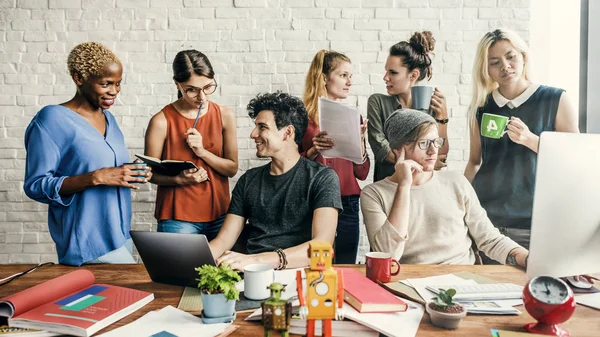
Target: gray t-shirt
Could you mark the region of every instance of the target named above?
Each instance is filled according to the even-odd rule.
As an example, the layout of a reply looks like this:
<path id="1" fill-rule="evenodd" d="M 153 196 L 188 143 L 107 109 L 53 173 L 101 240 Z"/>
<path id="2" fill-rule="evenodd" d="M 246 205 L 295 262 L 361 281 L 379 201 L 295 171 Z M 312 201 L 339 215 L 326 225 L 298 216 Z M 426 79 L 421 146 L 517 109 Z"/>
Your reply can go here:
<path id="1" fill-rule="evenodd" d="M 237 215 L 249 219 L 248 233 L 248 240 L 246 244 L 246 253 L 251 254 L 272 251 L 278 248 L 284 249 L 302 244 L 312 239 L 312 225 L 313 211 L 318 208 L 325 207 L 332 207 L 342 210 L 339 180 L 335 172 L 330 168 L 302 157 L 294 167 L 284 174 L 275 176 L 270 174 L 270 164 L 248 170 L 238 181 L 233 191 L 228 213 Z"/>

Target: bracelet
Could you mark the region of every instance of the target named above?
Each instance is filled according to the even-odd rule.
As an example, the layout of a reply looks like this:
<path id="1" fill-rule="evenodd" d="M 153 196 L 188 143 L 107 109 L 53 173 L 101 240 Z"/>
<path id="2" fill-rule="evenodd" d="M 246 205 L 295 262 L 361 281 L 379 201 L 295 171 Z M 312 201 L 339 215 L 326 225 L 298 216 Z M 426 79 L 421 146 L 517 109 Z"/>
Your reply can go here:
<path id="1" fill-rule="evenodd" d="M 275 269 L 277 270 L 281 270 L 286 269 L 287 265 L 287 259 L 283 249 L 279 248 L 275 250 L 275 253 L 277 253 L 279 258 L 279 266 Z"/>
<path id="2" fill-rule="evenodd" d="M 437 123 L 442 124 L 446 124 L 450 121 L 449 120 L 448 118 L 442 119 L 438 119 L 434 118 Z"/>

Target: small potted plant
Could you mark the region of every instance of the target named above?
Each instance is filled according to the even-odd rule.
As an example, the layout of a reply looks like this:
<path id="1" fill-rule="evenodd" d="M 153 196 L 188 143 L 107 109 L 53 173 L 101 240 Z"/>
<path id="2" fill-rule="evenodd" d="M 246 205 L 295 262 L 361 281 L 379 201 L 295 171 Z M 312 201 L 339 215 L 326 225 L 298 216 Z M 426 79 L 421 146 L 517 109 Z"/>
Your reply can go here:
<path id="1" fill-rule="evenodd" d="M 229 265 L 225 264 L 218 266 L 205 265 L 194 269 L 199 273 L 198 283 L 198 287 L 201 291 L 202 302 L 203 304 L 202 318 L 205 323 L 215 323 L 232 321 L 235 317 L 235 306 L 236 300 L 239 300 L 239 291 L 236 287 L 236 283 L 242 279 L 237 272 L 231 269 Z"/>
<path id="2" fill-rule="evenodd" d="M 447 329 L 454 329 L 458 328 L 460 322 L 466 315 L 467 311 L 465 307 L 453 301 L 453 297 L 456 293 L 455 289 L 443 290 L 445 289 L 439 289 L 440 291 L 437 297 L 433 298 L 431 302 L 427 303 L 426 309 L 430 316 L 432 324 L 439 327 Z"/>

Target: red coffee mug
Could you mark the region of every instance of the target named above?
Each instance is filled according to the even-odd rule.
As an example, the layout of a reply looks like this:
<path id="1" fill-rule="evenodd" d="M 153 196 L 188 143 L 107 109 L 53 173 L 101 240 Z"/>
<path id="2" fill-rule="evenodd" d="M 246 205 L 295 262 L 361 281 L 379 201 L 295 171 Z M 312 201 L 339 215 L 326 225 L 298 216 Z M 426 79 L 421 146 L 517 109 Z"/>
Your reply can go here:
<path id="1" fill-rule="evenodd" d="M 398 274 L 400 271 L 400 265 L 398 261 L 392 258 L 390 254 L 381 252 L 371 252 L 366 254 L 366 276 L 374 282 L 379 281 L 383 283 L 391 282 L 391 276 L 399 275 Z M 394 264 L 396 266 L 396 270 L 393 272 L 391 271 Z"/>

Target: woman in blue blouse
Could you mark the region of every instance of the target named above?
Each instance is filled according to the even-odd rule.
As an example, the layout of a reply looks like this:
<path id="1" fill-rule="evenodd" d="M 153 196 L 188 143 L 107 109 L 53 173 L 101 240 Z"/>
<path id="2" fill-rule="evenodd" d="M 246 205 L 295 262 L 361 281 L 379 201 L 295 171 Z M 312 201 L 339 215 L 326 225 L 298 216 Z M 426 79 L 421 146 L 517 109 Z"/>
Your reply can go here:
<path id="1" fill-rule="evenodd" d="M 67 62 L 70 74 L 77 87 L 76 95 L 67 102 L 42 108 L 33 118 L 25 132 L 25 146 L 27 151 L 24 190 L 29 197 L 37 201 L 48 204 L 48 222 L 50 233 L 56 245 L 59 262 L 63 264 L 76 265 L 87 263 L 134 263 L 130 234 L 131 200 L 130 189 L 139 189 L 137 183 L 146 183 L 151 177 L 150 169 L 140 165 L 124 165 L 130 160 L 123 136 L 113 115 L 107 110 L 113 105 L 120 90 L 122 75 L 122 66 L 118 58 L 103 45 L 93 42 L 78 44 L 70 53 Z"/>

